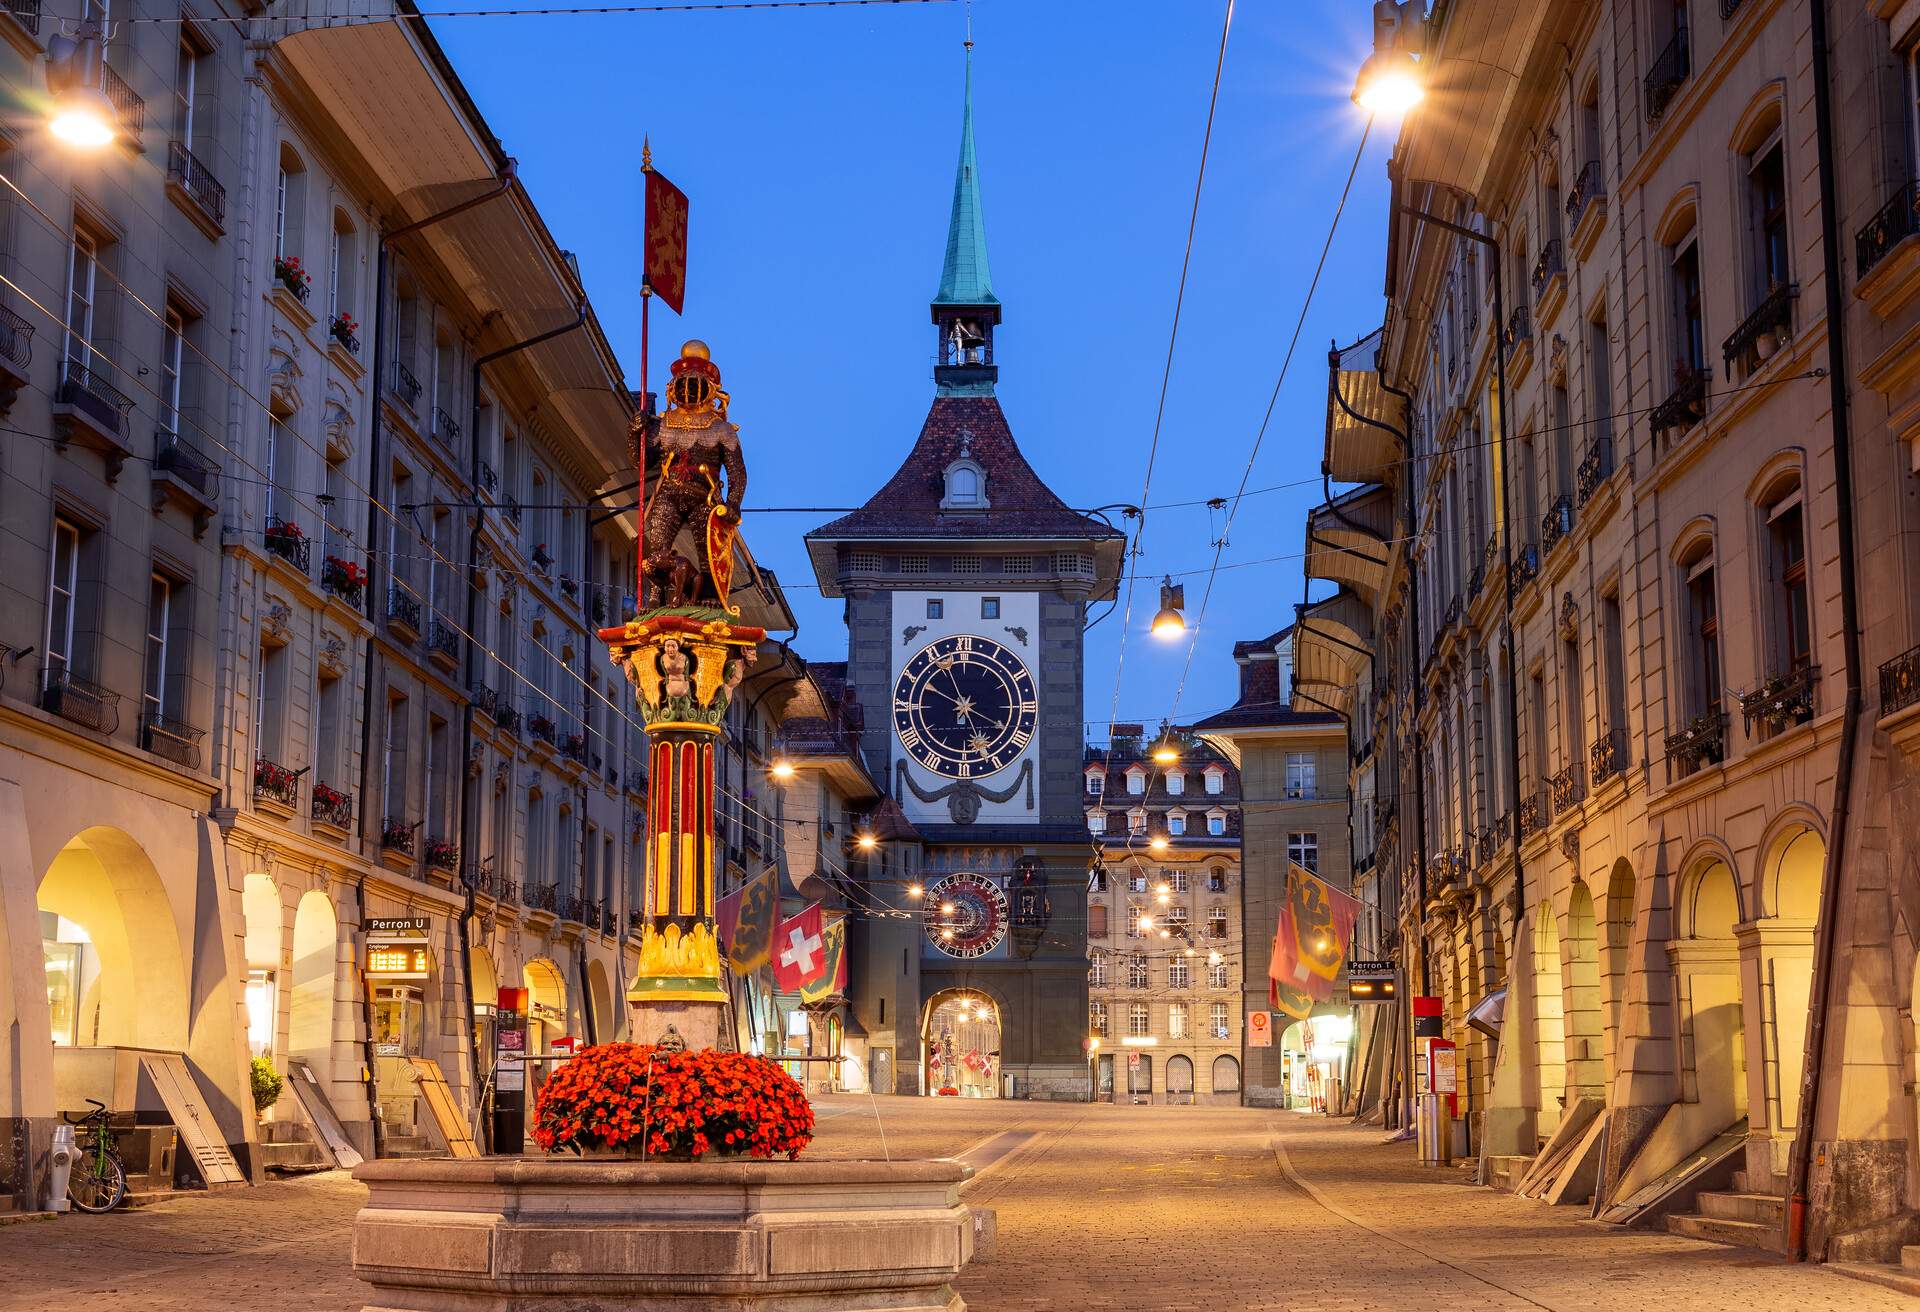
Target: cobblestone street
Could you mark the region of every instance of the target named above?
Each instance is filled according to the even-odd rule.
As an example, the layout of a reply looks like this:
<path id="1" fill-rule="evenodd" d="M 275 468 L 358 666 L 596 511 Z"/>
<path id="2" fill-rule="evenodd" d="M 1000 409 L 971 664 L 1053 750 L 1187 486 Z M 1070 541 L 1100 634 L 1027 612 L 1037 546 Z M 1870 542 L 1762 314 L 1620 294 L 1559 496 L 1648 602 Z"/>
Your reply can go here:
<path id="1" fill-rule="evenodd" d="M 967 1271 L 960 1288 L 972 1309 L 1080 1308 L 1360 1310 L 1410 1307 L 1596 1309 L 1910 1308 L 1908 1297 L 1814 1267 L 1790 1267 L 1754 1253 L 1651 1232 L 1624 1232 L 1587 1225 L 1577 1214 L 1466 1186 L 1458 1172 L 1436 1173 L 1411 1166 L 1406 1146 L 1381 1146 L 1378 1134 L 1287 1114 L 1235 1109 L 1129 1107 L 836 1097 L 821 1100 L 815 1154 L 834 1157 L 881 1155 L 907 1156 L 964 1155 L 978 1170 L 963 1197 L 998 1210 L 998 1253 Z M 116 1309 L 357 1309 L 363 1300 L 348 1267 L 351 1223 L 363 1191 L 343 1173 L 328 1173 L 247 1190 L 184 1198 L 104 1218 L 80 1216 L 0 1227 L 1 1310 L 24 1312 L 66 1305 Z"/>

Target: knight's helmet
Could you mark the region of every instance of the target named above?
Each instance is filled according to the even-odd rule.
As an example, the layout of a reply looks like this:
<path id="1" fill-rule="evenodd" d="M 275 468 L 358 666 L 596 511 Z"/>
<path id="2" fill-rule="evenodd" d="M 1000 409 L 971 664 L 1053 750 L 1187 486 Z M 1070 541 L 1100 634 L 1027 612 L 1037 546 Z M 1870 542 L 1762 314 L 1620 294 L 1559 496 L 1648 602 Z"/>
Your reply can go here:
<path id="1" fill-rule="evenodd" d="M 708 346 L 696 338 L 683 344 L 680 357 L 671 364 L 671 379 L 667 388 L 670 415 L 678 415 L 683 426 L 702 426 L 711 421 L 709 416 L 726 417 L 730 397 L 721 387 L 721 373 L 711 359 Z"/>

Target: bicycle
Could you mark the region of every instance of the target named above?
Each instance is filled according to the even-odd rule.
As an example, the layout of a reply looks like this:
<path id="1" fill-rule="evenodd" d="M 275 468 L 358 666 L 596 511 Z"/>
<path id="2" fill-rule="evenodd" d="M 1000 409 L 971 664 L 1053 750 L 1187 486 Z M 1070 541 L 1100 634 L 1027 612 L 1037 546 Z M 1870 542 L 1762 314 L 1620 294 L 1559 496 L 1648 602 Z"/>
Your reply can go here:
<path id="1" fill-rule="evenodd" d="M 81 1130 L 76 1136 L 76 1157 L 68 1181 L 68 1197 L 74 1207 L 84 1212 L 98 1214 L 110 1212 L 123 1203 L 127 1193 L 126 1174 L 109 1121 L 110 1113 L 102 1102 L 87 1098 L 95 1110 L 77 1121 L 63 1113 L 63 1119 Z"/>

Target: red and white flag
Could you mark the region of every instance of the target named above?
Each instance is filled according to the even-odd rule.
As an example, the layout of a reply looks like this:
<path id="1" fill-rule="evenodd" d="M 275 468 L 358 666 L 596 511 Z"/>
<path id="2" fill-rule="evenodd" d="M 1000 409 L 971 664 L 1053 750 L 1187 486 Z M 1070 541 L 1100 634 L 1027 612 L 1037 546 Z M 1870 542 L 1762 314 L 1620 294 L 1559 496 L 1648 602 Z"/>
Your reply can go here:
<path id="1" fill-rule="evenodd" d="M 795 993 L 820 980 L 828 965 L 822 910 L 815 903 L 788 920 L 781 921 L 775 933 L 772 954 L 776 989 L 782 992 Z"/>

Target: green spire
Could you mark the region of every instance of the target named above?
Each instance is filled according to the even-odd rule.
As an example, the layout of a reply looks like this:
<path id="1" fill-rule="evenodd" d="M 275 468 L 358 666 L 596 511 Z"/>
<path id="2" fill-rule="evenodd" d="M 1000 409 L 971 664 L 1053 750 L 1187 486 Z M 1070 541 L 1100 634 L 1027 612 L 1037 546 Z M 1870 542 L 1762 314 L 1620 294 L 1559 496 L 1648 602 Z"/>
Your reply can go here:
<path id="1" fill-rule="evenodd" d="M 992 289 L 975 152 L 971 92 L 971 39 L 967 40 L 966 83 L 961 142 L 943 270 L 934 305 L 998 305 Z"/>

